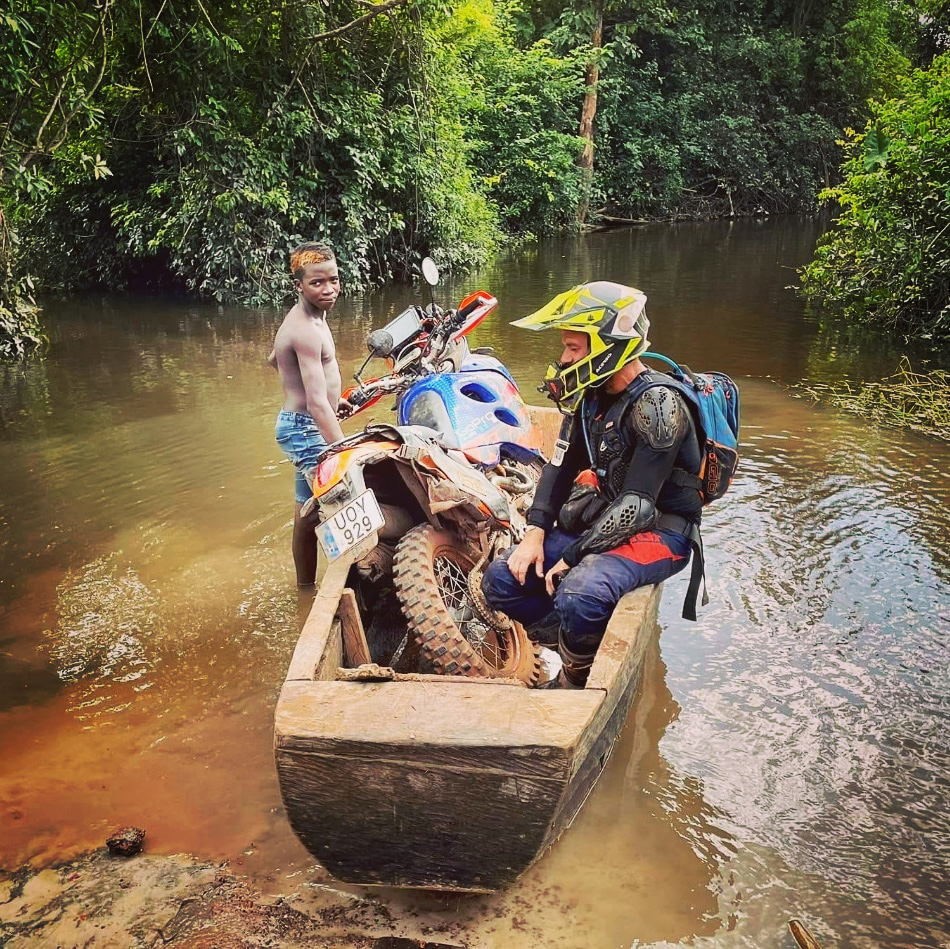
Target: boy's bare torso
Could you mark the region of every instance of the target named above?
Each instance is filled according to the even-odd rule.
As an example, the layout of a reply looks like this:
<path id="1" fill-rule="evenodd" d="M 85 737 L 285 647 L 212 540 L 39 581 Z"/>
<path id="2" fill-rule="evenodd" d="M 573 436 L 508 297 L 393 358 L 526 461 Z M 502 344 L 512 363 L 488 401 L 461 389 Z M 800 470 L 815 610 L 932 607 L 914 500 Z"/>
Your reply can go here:
<path id="1" fill-rule="evenodd" d="M 286 315 L 275 337 L 274 351 L 284 394 L 283 410 L 304 413 L 312 413 L 307 396 L 308 389 L 307 382 L 320 382 L 313 378 L 318 372 L 322 377 L 323 385 L 316 388 L 325 390 L 327 403 L 334 407 L 338 404 L 342 389 L 342 381 L 333 338 L 323 313 L 318 316 L 309 316 L 298 302 Z"/>

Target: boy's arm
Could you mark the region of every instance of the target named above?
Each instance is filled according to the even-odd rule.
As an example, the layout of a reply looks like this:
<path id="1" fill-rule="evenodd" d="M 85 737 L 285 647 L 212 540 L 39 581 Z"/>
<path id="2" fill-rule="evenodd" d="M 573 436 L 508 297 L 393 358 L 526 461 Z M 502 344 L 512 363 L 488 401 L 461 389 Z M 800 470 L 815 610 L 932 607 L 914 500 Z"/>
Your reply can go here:
<path id="1" fill-rule="evenodd" d="M 280 370 L 279 369 L 276 352 L 276 348 L 273 348 L 268 356 L 266 361 L 270 366 L 276 370 Z"/>
<path id="2" fill-rule="evenodd" d="M 307 410 L 314 419 L 320 432 L 328 442 L 334 442 L 344 437 L 336 412 L 336 406 L 331 406 L 329 402 L 326 378 L 322 361 L 322 343 L 313 344 L 309 342 L 297 343 L 296 353 L 302 381 L 305 389 L 307 401 Z"/>

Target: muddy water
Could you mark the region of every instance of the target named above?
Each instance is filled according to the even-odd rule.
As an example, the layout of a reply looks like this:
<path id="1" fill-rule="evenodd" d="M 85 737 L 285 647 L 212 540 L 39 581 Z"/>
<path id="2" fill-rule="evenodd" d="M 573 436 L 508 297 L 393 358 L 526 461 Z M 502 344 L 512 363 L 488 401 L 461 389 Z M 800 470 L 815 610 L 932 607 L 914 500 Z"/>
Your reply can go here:
<path id="1" fill-rule="evenodd" d="M 789 221 L 619 231 L 518 249 L 444 291 L 447 299 L 484 285 L 503 302 L 477 334 L 477 343 L 496 345 L 529 395 L 550 353 L 550 340 L 506 325 L 574 282 L 606 276 L 640 286 L 649 294 L 654 346 L 698 368 L 722 368 L 739 381 L 743 396 L 743 463 L 729 499 L 709 511 L 705 529 L 711 602 L 694 625 L 679 619 L 685 577 L 669 582 L 661 611 L 661 638 L 637 706 L 603 777 L 574 827 L 513 889 L 492 897 L 454 899 L 377 893 L 398 919 L 423 912 L 447 941 L 473 946 L 790 946 L 786 920 L 800 917 L 827 946 L 949 946 L 950 614 L 948 523 L 950 448 L 915 436 L 877 429 L 795 397 L 788 385 L 837 377 L 878 378 L 897 366 L 898 355 L 809 315 L 787 288 L 812 249 L 814 224 Z M 0 420 L 0 868 L 45 864 L 99 844 L 116 823 L 145 826 L 150 850 L 228 860 L 270 891 L 301 894 L 329 882 L 296 842 L 283 817 L 271 756 L 272 708 L 310 598 L 296 594 L 289 551 L 292 477 L 272 438 L 279 386 L 264 361 L 280 316 L 275 312 L 186 307 L 127 300 L 56 304 L 51 354 L 44 362 L 2 373 Z M 345 370 L 361 359 L 364 336 L 413 298 L 407 287 L 347 299 L 332 318 Z"/>

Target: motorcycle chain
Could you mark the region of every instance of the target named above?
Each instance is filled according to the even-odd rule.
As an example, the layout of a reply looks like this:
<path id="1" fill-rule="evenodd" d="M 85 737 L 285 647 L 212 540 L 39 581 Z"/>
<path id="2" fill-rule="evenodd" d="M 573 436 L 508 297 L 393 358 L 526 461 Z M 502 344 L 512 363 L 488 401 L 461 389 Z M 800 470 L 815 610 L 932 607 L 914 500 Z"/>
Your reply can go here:
<path id="1" fill-rule="evenodd" d="M 474 566 L 467 579 L 468 589 L 472 607 L 477 616 L 482 622 L 496 631 L 502 632 L 511 629 L 511 621 L 502 613 L 492 610 L 488 604 L 481 589 L 481 584 L 484 571 L 483 567 L 498 538 L 497 534 L 486 546 L 485 552 L 479 561 Z"/>

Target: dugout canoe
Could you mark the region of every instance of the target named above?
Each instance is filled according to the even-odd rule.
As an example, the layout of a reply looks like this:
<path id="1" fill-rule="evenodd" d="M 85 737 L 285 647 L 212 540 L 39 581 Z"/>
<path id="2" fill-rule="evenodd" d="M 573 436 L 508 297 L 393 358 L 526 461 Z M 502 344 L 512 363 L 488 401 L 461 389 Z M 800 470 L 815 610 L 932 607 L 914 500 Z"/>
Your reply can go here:
<path id="1" fill-rule="evenodd" d="M 492 891 L 510 884 L 569 827 L 602 772 L 639 689 L 645 657 L 659 632 L 656 619 L 661 587 L 648 587 L 626 595 L 615 609 L 584 690 L 537 690 L 516 681 L 396 672 L 357 661 L 365 657 L 356 598 L 345 585 L 350 563 L 345 557 L 328 565 L 303 628 L 279 696 L 275 716 L 275 759 L 281 794 L 289 822 L 302 843 L 334 878 L 350 883 L 466 891 Z"/>

